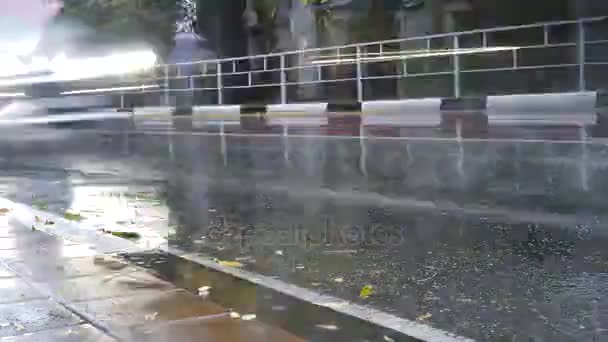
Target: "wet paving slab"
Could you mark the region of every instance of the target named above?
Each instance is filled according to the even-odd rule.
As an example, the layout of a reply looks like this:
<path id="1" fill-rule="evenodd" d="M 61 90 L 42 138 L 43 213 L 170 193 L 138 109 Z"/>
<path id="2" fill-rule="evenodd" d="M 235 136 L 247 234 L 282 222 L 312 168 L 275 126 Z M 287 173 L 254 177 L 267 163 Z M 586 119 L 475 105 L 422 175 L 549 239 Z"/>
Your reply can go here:
<path id="1" fill-rule="evenodd" d="M 15 278 L 4 278 L 0 279 L 0 304 L 25 301 L 39 299 L 44 299 L 47 297 L 43 294 L 38 292 L 35 288 L 31 286 L 25 281 L 19 278 L 13 277 Z"/>
<path id="2" fill-rule="evenodd" d="M 12 229 L 16 236 L 36 236 L 38 243 L 25 245 L 14 254 L 23 258 L 4 257 L 3 261 L 7 274 L 16 277 L 0 279 L 0 295 L 7 301 L 13 302 L 11 307 L 0 302 L 0 335 L 20 341 L 35 341 L 42 340 L 57 341 L 90 340 L 98 338 L 103 341 L 113 341 L 113 338 L 94 329 L 86 329 L 80 324 L 89 322 L 102 327 L 124 341 L 167 341 L 171 340 L 188 341 L 210 340 L 215 341 L 267 341 L 274 338 L 283 341 L 305 341 L 274 325 L 268 325 L 254 318 L 249 322 L 245 313 L 242 318 L 234 316 L 234 312 L 215 302 L 179 288 L 158 276 L 158 271 L 141 269 L 134 264 L 143 260 L 134 256 L 133 262 L 117 256 L 100 254 L 93 257 L 76 254 L 72 258 L 60 254 L 46 258 L 37 253 L 42 246 L 50 249 L 65 248 L 62 239 L 23 226 Z M 69 248 L 80 246 L 70 243 Z M 155 266 L 160 263 L 148 263 Z"/>
<path id="3" fill-rule="evenodd" d="M 157 279 L 156 277 L 144 272 L 131 272 L 126 274 L 122 273 L 80 277 L 68 279 L 47 280 L 39 284 L 46 288 L 67 303 L 87 301 L 107 298 L 126 297 L 150 293 L 151 294 L 158 294 L 173 288 L 173 286 Z"/>
<path id="4" fill-rule="evenodd" d="M 46 342 L 50 341 L 63 342 L 116 342 L 118 341 L 101 332 L 93 326 L 86 324 L 82 324 L 78 325 L 70 326 L 54 329 L 29 333 L 25 333 L 20 335 L 6 337 L 1 340 L 3 341 L 28 342 Z"/>
<path id="5" fill-rule="evenodd" d="M 35 282 L 42 282 L 72 278 L 99 275 L 104 275 L 109 276 L 117 273 L 124 274 L 128 274 L 137 270 L 126 264 L 111 260 L 101 260 L 96 257 L 82 257 L 80 258 L 43 258 L 34 263 L 30 263 L 23 261 L 14 261 L 6 263 L 16 272 Z"/>
<path id="6" fill-rule="evenodd" d="M 15 273 L 9 270 L 2 266 L 1 268 L 0 266 L 0 279 L 9 278 L 15 277 Z"/>
<path id="7" fill-rule="evenodd" d="M 48 300 L 40 300 L 0 305 L 0 318 L 2 322 L 0 325 L 0 337 L 20 335 L 27 333 L 64 327 L 79 324 L 81 319 L 68 310 L 60 306 L 55 301 Z"/>

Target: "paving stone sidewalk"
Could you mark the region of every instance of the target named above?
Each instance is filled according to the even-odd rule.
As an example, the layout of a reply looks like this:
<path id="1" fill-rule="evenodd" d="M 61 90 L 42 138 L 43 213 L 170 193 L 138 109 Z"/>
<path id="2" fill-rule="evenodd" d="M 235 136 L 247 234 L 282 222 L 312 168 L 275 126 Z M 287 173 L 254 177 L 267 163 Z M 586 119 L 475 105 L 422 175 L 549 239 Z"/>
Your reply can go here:
<path id="1" fill-rule="evenodd" d="M 98 254 L 95 246 L 65 240 L 38 230 L 18 225 L 11 218 L 10 208 L 2 208 L 0 215 L 0 340 L 23 341 L 150 341 L 154 342 L 173 341 L 304 341 L 290 333 L 257 320 L 233 319 L 226 308 L 181 289 L 138 267 L 127 264 L 110 254 Z"/>

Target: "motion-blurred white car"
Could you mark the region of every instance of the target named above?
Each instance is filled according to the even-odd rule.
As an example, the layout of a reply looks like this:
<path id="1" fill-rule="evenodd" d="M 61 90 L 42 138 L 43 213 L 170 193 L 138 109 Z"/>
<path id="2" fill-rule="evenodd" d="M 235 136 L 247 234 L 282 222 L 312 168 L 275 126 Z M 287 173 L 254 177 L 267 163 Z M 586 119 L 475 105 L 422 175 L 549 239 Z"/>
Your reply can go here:
<path id="1" fill-rule="evenodd" d="M 143 71 L 154 66 L 157 58 L 151 49 L 141 46 L 122 46 L 100 42 L 95 31 L 80 24 L 67 20 L 57 20 L 63 6 L 61 0 L 0 0 L 0 117 L 19 116 L 50 112 L 59 112 L 112 105 L 112 98 L 108 94 L 115 81 L 127 74 Z"/>

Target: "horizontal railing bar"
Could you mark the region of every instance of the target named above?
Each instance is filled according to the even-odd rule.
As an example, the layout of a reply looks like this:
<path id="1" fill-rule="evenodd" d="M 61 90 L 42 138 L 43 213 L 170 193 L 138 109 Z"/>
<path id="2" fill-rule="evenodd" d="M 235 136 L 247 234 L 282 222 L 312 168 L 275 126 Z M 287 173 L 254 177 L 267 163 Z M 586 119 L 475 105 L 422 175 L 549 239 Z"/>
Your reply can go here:
<path id="1" fill-rule="evenodd" d="M 587 40 L 586 39 L 585 44 L 590 45 L 608 44 L 608 40 Z"/>
<path id="2" fill-rule="evenodd" d="M 440 72 L 422 73 L 395 74 L 393 75 L 373 76 L 369 76 L 361 79 L 365 80 L 388 79 L 412 78 L 430 76 L 442 76 L 446 75 L 449 76 L 454 75 L 452 71 L 447 72 L 443 71 Z"/>
<path id="3" fill-rule="evenodd" d="M 486 69 L 462 69 L 461 72 L 466 73 L 476 73 L 487 72 L 506 71 L 529 70 L 539 69 L 554 68 L 563 68 L 578 67 L 578 64 L 573 64 L 570 63 L 566 64 L 555 64 L 549 65 L 527 66 L 519 66 L 515 68 L 511 67 L 498 68 Z"/>

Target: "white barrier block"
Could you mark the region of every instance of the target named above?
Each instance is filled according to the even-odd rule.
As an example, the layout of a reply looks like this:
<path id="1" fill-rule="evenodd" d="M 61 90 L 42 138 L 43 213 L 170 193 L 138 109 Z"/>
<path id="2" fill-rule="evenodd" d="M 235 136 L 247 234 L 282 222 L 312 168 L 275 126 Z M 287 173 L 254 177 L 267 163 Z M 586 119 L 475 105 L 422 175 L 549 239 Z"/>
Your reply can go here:
<path id="1" fill-rule="evenodd" d="M 172 107 L 137 107 L 133 109 L 133 117 L 135 128 L 142 130 L 165 130 L 173 128 L 172 115 L 174 108 Z"/>
<path id="2" fill-rule="evenodd" d="M 579 126 L 594 125 L 596 122 L 596 100 L 597 96 L 595 92 L 578 92 L 576 93 L 534 94 L 518 95 L 490 96 L 487 101 L 487 112 L 490 125 L 532 125 L 555 126 Z"/>
<path id="3" fill-rule="evenodd" d="M 421 127 L 438 126 L 441 122 L 441 98 L 428 98 L 426 99 L 416 99 L 383 101 L 371 101 L 362 103 L 362 123 L 366 126 L 402 126 Z"/>
<path id="4" fill-rule="evenodd" d="M 36 105 L 50 109 L 77 108 L 104 107 L 112 105 L 112 95 L 81 95 L 77 96 L 66 96 L 42 98 L 30 99 Z"/>
<path id="5" fill-rule="evenodd" d="M 293 127 L 303 126 L 308 127 L 312 126 L 316 127 L 328 125 L 327 108 L 327 103 L 294 103 L 292 104 L 282 104 L 268 105 L 267 110 L 267 123 L 270 125 L 287 125 Z"/>
<path id="6" fill-rule="evenodd" d="M 225 124 L 240 124 L 240 105 L 227 105 L 225 106 L 219 105 L 217 106 L 199 106 L 193 107 L 193 128 L 202 128 L 209 126 L 217 125 L 222 122 Z"/>

